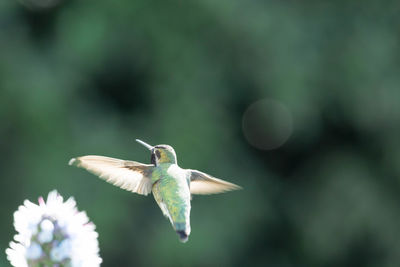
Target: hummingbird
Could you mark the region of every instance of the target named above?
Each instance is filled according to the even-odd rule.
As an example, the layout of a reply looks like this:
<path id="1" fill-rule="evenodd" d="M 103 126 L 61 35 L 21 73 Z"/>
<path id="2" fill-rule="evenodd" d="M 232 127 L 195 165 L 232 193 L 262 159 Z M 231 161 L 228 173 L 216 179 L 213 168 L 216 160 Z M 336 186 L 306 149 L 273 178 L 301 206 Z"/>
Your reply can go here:
<path id="1" fill-rule="evenodd" d="M 180 241 L 184 243 L 187 242 L 191 231 L 190 221 L 191 199 L 193 194 L 206 195 L 241 189 L 241 187 L 232 183 L 216 178 L 210 175 L 197 170 L 187 169 L 183 169 L 178 166 L 176 153 L 172 147 L 168 145 L 160 145 L 152 146 L 138 139 L 135 140 L 151 151 L 151 164 L 145 164 L 134 161 L 124 160 L 102 156 L 90 155 L 73 158 L 69 161 L 69 165 L 80 167 L 96 175 L 100 178 L 121 188 L 138 194 L 145 195 L 152 193 L 156 202 L 160 208 L 165 217 L 167 217 L 178 235 Z"/>

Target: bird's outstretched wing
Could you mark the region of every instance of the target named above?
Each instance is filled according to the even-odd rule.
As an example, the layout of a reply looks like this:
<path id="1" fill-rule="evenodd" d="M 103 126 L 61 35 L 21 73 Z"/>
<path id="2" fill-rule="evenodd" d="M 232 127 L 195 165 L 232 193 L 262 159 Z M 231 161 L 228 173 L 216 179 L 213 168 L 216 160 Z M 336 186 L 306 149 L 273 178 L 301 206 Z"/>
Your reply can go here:
<path id="1" fill-rule="evenodd" d="M 193 194 L 215 194 L 224 192 L 229 191 L 241 189 L 241 187 L 232 183 L 219 179 L 205 173 L 195 170 L 188 170 L 190 173 L 190 192 Z"/>
<path id="2" fill-rule="evenodd" d="M 88 155 L 88 156 L 73 158 L 69 161 L 69 165 L 73 165 L 85 169 L 106 181 L 126 190 L 143 195 L 148 195 L 152 189 L 152 182 L 150 178 L 154 165 L 150 164 L 144 164 L 133 161 L 122 160 L 103 156 Z"/>

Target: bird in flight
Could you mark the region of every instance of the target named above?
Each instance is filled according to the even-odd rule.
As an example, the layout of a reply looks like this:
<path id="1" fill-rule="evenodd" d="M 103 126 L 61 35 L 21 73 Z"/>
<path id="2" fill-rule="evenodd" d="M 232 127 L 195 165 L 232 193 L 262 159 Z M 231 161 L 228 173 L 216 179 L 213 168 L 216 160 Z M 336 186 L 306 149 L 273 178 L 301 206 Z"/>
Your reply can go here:
<path id="1" fill-rule="evenodd" d="M 102 179 L 119 187 L 126 190 L 143 195 L 147 195 L 152 193 L 163 214 L 169 219 L 181 242 L 187 241 L 191 231 L 190 223 L 191 195 L 196 194 L 204 195 L 209 194 L 214 194 L 241 189 L 241 187 L 232 183 L 216 178 L 208 174 L 196 170 L 180 168 L 177 164 L 177 158 L 174 149 L 168 145 L 160 145 L 152 146 L 136 138 L 137 142 L 143 145 L 151 151 L 151 164 L 145 164 L 133 161 L 119 159 L 102 156 L 90 155 L 73 158 L 69 161 L 69 165 L 73 165 L 84 169 L 98 176 Z"/>

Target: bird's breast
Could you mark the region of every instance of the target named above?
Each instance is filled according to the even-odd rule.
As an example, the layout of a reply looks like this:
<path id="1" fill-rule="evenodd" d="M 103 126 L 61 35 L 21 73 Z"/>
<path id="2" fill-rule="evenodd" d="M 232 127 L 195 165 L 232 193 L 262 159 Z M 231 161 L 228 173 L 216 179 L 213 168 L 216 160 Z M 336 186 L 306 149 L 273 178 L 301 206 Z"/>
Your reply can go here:
<path id="1" fill-rule="evenodd" d="M 167 169 L 166 174 L 167 172 L 167 175 L 176 179 L 186 179 L 186 171 L 175 164 L 171 164 Z"/>

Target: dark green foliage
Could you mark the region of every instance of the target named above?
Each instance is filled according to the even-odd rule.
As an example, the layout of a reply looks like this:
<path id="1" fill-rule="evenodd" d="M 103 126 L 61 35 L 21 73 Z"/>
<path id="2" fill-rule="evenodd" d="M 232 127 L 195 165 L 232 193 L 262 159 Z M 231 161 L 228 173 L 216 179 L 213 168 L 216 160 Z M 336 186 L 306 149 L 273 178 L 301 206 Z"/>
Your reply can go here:
<path id="1" fill-rule="evenodd" d="M 60 5 L 44 10 L 26 8 L 17 1 L 0 1 L 0 183 L 1 227 L 0 248 L 4 250 L 13 236 L 12 214 L 26 197 L 32 201 L 56 188 L 64 197 L 75 196 L 80 210 L 85 210 L 97 226 L 104 266 L 364 266 L 397 266 L 400 261 L 399 223 L 400 219 L 400 118 L 399 3 L 395 1 L 192 1 L 86 1 L 64 0 Z M 192 203 L 192 232 L 190 241 L 184 245 L 179 243 L 153 200 L 121 190 L 67 164 L 71 157 L 89 154 L 96 154 L 150 163 L 150 153 L 134 142 L 135 137 L 153 144 L 168 144 L 174 147 L 181 167 L 198 169 L 242 186 L 245 190 L 214 196 L 195 196 Z M 242 131 L 242 116 L 250 104 L 262 98 L 275 99 L 287 107 L 293 117 L 293 134 L 283 146 L 271 151 L 256 150 L 247 143 Z M 7 266 L 5 255 L 0 258 L 0 266 Z"/>

